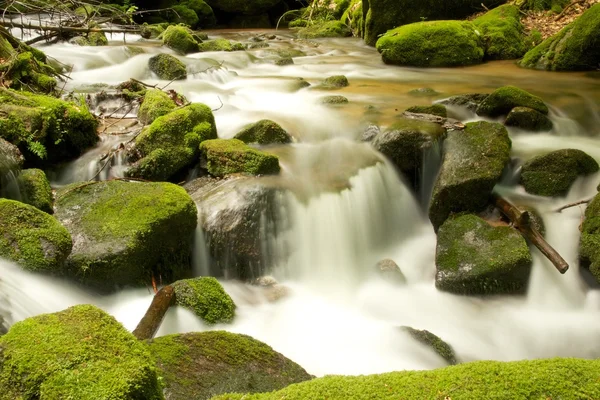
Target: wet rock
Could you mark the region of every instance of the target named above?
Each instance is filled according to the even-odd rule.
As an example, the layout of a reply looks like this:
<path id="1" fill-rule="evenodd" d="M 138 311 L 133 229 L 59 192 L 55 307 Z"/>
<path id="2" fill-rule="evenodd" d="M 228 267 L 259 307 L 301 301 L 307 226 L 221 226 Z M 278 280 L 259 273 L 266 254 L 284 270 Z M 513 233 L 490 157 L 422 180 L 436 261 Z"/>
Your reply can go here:
<path id="1" fill-rule="evenodd" d="M 165 283 L 185 276 L 190 270 L 191 244 L 197 220 L 197 211 L 192 199 L 181 187 L 169 183 L 131 182 L 113 180 L 83 184 L 68 185 L 57 193 L 56 208 L 56 217 L 66 227 L 73 238 L 73 250 L 66 263 L 67 274 L 85 284 L 107 291 L 120 287 L 147 285 L 153 276 L 162 278 Z"/>
<path id="2" fill-rule="evenodd" d="M 180 25 L 172 25 L 167 27 L 162 36 L 164 45 L 176 51 L 181 54 L 185 54 L 197 52 L 199 44 L 198 41 L 194 38 L 190 29 Z"/>
<path id="3" fill-rule="evenodd" d="M 448 365 L 454 365 L 458 364 L 454 350 L 451 346 L 436 335 L 426 330 L 419 330 L 406 326 L 402 326 L 401 329 L 409 334 L 414 339 L 424 345 L 431 348 L 433 351 L 446 361 Z"/>
<path id="4" fill-rule="evenodd" d="M 0 199 L 0 256 L 16 262 L 22 267 L 27 270 L 38 272 L 62 273 L 65 261 L 71 252 L 72 245 L 70 233 L 56 219 L 44 212 L 32 206 L 16 201 L 4 199 Z"/>
<path id="5" fill-rule="evenodd" d="M 542 99 L 514 86 L 505 86 L 496 90 L 486 97 L 479 106 L 476 111 L 479 115 L 493 118 L 508 114 L 514 107 L 527 107 L 535 110 L 545 115 L 548 115 L 548 108 Z"/>
<path id="6" fill-rule="evenodd" d="M 280 66 L 293 65 L 294 63 L 293 59 L 291 58 L 283 58 L 281 59 L 275 60 L 274 63 L 275 65 Z"/>
<path id="7" fill-rule="evenodd" d="M 21 153 L 17 147 L 1 138 L 0 139 L 0 196 L 3 195 L 8 186 L 13 182 L 14 178 L 18 173 L 22 167 L 24 162 L 24 159 Z"/>
<path id="8" fill-rule="evenodd" d="M 524 40 L 523 29 L 519 7 L 513 4 L 508 4 L 497 7 L 472 21 L 477 28 L 483 38 L 486 60 L 498 60 L 517 59 L 523 56 L 527 50 Z"/>
<path id="9" fill-rule="evenodd" d="M 492 227 L 484 220 L 468 213 L 449 217 L 440 228 L 438 232 L 436 252 L 436 287 L 440 290 L 458 294 L 481 295 L 512 294 L 525 292 L 531 268 L 532 260 L 526 241 L 517 230 L 506 226 Z"/>
<path id="10" fill-rule="evenodd" d="M 289 58 L 302 57 L 307 56 L 305 52 L 298 49 L 290 48 L 270 48 L 263 51 L 266 56 L 282 58 Z"/>
<path id="11" fill-rule="evenodd" d="M 252 283 L 257 286 L 261 287 L 263 290 L 262 295 L 270 302 L 275 302 L 279 300 L 288 296 L 290 292 L 288 288 L 280 284 L 274 277 L 270 276 L 261 276 L 253 281 Z"/>
<path id="12" fill-rule="evenodd" d="M 425 87 L 422 88 L 419 88 L 413 89 L 408 92 L 408 94 L 416 97 L 431 97 L 436 96 L 441 94 L 435 90 L 431 88 Z"/>
<path id="13" fill-rule="evenodd" d="M 145 343 L 139 341 L 111 316 L 92 305 L 78 305 L 56 313 L 39 315 L 14 324 L 8 333 L 0 338 L 0 392 L 5 399 L 29 398 L 48 399 L 71 399 L 90 400 L 103 398 L 163 400 L 162 390 L 150 353 Z"/>
<path id="14" fill-rule="evenodd" d="M 379 126 L 373 124 L 369 124 L 365 129 L 361 137 L 361 141 L 368 142 L 372 141 L 375 137 L 380 134 L 381 130 L 380 130 Z"/>
<path id="15" fill-rule="evenodd" d="M 241 173 L 252 175 L 261 175 L 276 174 L 280 172 L 279 160 L 277 156 L 260 151 L 250 147 L 240 140 L 236 139 L 213 139 L 204 141 L 200 145 L 200 150 L 202 157 L 202 164 L 212 176 L 221 177 L 232 174 Z"/>
<path id="16" fill-rule="evenodd" d="M 279 125 L 275 122 L 270 120 L 265 119 L 257 122 L 246 127 L 235 135 L 234 138 L 242 141 L 247 144 L 251 143 L 266 144 L 283 143 L 283 144 L 292 142 L 292 136 Z"/>
<path id="17" fill-rule="evenodd" d="M 389 259 L 385 259 L 378 262 L 375 267 L 377 273 L 385 280 L 392 283 L 399 284 L 406 284 L 406 279 L 404 275 L 399 267 L 393 260 Z"/>
<path id="18" fill-rule="evenodd" d="M 198 45 L 198 51 L 202 52 L 215 51 L 224 51 L 228 52 L 246 50 L 243 44 L 235 42 L 232 42 L 226 39 L 213 39 L 215 40 L 206 41 Z"/>
<path id="19" fill-rule="evenodd" d="M 323 89 L 337 89 L 349 86 L 349 83 L 347 78 L 343 75 L 338 75 L 334 76 L 331 76 L 322 81 L 318 88 Z"/>
<path id="20" fill-rule="evenodd" d="M 505 125 L 508 126 L 517 127 L 525 130 L 534 131 L 548 131 L 552 129 L 553 125 L 552 121 L 545 115 L 533 109 L 526 107 L 514 107 L 509 113 L 505 121 Z"/>
<path id="21" fill-rule="evenodd" d="M 563 149 L 535 157 L 523 164 L 520 181 L 528 193 L 544 196 L 563 196 L 567 194 L 571 186 L 579 176 L 585 176 L 598 171 L 599 167 L 597 162 L 583 151 L 575 149 Z"/>
<path id="22" fill-rule="evenodd" d="M 287 83 L 287 87 L 288 91 L 293 92 L 295 92 L 307 87 L 311 87 L 311 84 L 302 78 L 296 78 Z"/>
<path id="23" fill-rule="evenodd" d="M 352 31 L 347 25 L 340 21 L 318 21 L 298 30 L 297 35 L 301 38 L 309 39 L 322 38 L 348 37 L 352 36 Z"/>
<path id="24" fill-rule="evenodd" d="M 345 97 L 340 95 L 334 95 L 332 96 L 326 96 L 321 98 L 320 101 L 321 104 L 330 105 L 337 105 L 348 104 L 349 100 Z"/>
<path id="25" fill-rule="evenodd" d="M 600 226 L 600 194 L 597 194 L 594 198 L 588 205 L 585 212 L 585 218 L 582 225 L 581 232 L 581 236 L 579 246 L 579 251 L 580 265 L 590 271 L 597 282 L 600 283 L 600 229 L 598 229 Z"/>
<path id="26" fill-rule="evenodd" d="M 175 293 L 176 304 L 190 310 L 196 315 L 208 324 L 224 323 L 232 321 L 235 315 L 235 310 L 236 306 L 231 298 L 225 291 L 219 282 L 214 277 L 202 277 L 198 278 L 188 279 L 177 281 L 172 285 Z"/>
<path id="27" fill-rule="evenodd" d="M 157 75 L 159 79 L 168 80 L 182 80 L 187 78 L 187 73 L 185 65 L 182 62 L 172 55 L 163 53 L 150 57 L 148 65 L 150 70 Z"/>
<path id="28" fill-rule="evenodd" d="M 46 175 L 41 169 L 24 169 L 18 177 L 18 183 L 21 194 L 22 201 L 27 204 L 31 205 L 44 212 L 51 214 L 53 213 L 53 205 L 52 190 Z"/>
<path id="29" fill-rule="evenodd" d="M 446 118 L 447 114 L 446 107 L 441 104 L 434 104 L 430 106 L 416 106 L 410 107 L 405 111 L 408 112 L 420 114 L 429 114 L 438 116 Z"/>
<path id="30" fill-rule="evenodd" d="M 488 96 L 488 94 L 476 94 L 468 94 L 453 96 L 446 99 L 440 101 L 439 103 L 444 105 L 449 106 L 463 107 L 473 112 L 475 112 L 479 106 Z"/>
<path id="31" fill-rule="evenodd" d="M 466 211 L 476 212 L 485 208 L 493 188 L 500 178 L 504 168 L 509 163 L 511 142 L 505 127 L 500 124 L 480 121 L 466 124 L 464 131 L 450 130 L 445 141 L 443 162 L 438 177 L 434 186 L 429 211 L 429 217 L 436 231 L 450 214 Z"/>
<path id="32" fill-rule="evenodd" d="M 159 117 L 167 114 L 175 109 L 176 105 L 166 93 L 158 89 L 148 89 L 145 94 L 141 105 L 138 112 L 138 119 L 143 124 L 149 124 Z"/>
<path id="33" fill-rule="evenodd" d="M 160 337 L 150 341 L 149 346 L 156 360 L 157 367 L 164 379 L 165 397 L 172 400 L 209 399 L 219 394 L 235 392 L 253 393 L 277 390 L 292 384 L 308 380 L 312 378 L 302 367 L 273 350 L 271 347 L 248 336 L 221 331 L 179 334 Z"/>

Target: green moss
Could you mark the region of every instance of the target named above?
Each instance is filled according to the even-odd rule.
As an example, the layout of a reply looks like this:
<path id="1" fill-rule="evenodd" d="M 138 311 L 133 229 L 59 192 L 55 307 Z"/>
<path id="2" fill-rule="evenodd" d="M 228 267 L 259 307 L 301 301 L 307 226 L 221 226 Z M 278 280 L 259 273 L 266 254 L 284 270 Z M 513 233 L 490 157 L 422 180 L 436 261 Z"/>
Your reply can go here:
<path id="1" fill-rule="evenodd" d="M 248 126 L 236 134 L 234 138 L 242 141 L 246 143 L 270 144 L 277 143 L 289 143 L 292 141 L 292 137 L 280 125 L 273 121 L 264 119 Z"/>
<path id="2" fill-rule="evenodd" d="M 252 175 L 275 174 L 279 173 L 280 168 L 278 157 L 252 148 L 248 146 L 240 140 L 236 139 L 225 140 L 225 139 L 206 140 L 200 145 L 200 149 L 206 159 L 208 172 L 213 176 L 220 177 L 236 173 L 243 173 Z"/>
<path id="3" fill-rule="evenodd" d="M 345 75 L 336 75 L 328 77 L 321 82 L 316 88 L 321 89 L 328 89 L 326 90 L 334 89 L 338 89 L 349 86 L 349 82 Z"/>
<path id="4" fill-rule="evenodd" d="M 310 375 L 295 363 L 276 352 L 269 346 L 248 336 L 219 331 L 192 333 L 164 336 L 150 341 L 149 346 L 156 359 L 157 366 L 164 379 L 166 397 L 173 399 L 207 399 L 220 394 L 235 391 L 254 393 L 281 389 L 291 384 L 311 379 Z"/>
<path id="5" fill-rule="evenodd" d="M 545 115 L 548 115 L 548 108 L 542 99 L 514 86 L 504 86 L 496 90 L 484 99 L 477 109 L 477 114 L 489 117 L 497 117 L 502 115 L 506 115 L 515 107 L 527 107 L 535 110 Z"/>
<path id="6" fill-rule="evenodd" d="M 483 61 L 484 51 L 481 39 L 473 23 L 461 21 L 433 21 L 409 24 L 389 31 L 377 41 L 376 48 L 381 53 L 383 61 L 388 64 L 392 64 L 423 67 L 451 67 L 477 64 Z"/>
<path id="7" fill-rule="evenodd" d="M 453 365 L 457 364 L 457 361 L 455 353 L 451 346 L 445 342 L 436 335 L 426 330 L 418 330 L 407 326 L 403 326 L 402 329 L 406 331 L 411 337 L 426 346 L 431 348 L 434 352 L 444 359 L 449 365 Z"/>
<path id="8" fill-rule="evenodd" d="M 182 4 L 196 13 L 198 20 L 197 27 L 204 29 L 213 27 L 216 25 L 217 21 L 212 8 L 208 4 L 202 0 L 187 0 Z"/>
<path id="9" fill-rule="evenodd" d="M 57 193 L 56 216 L 67 228 L 74 239 L 74 249 L 67 261 L 67 273 L 83 283 L 105 290 L 110 290 L 120 286 L 137 286 L 149 283 L 152 276 L 159 277 L 166 282 L 185 276 L 190 268 L 191 241 L 196 224 L 197 212 L 193 201 L 181 187 L 168 183 L 148 183 L 117 181 L 106 181 L 67 186 Z"/>
<path id="10" fill-rule="evenodd" d="M 514 107 L 509 113 L 505 121 L 505 126 L 512 126 L 527 130 L 536 132 L 539 131 L 547 131 L 552 129 L 553 125 L 552 121 L 545 115 L 533 109 L 526 107 Z"/>
<path id="11" fill-rule="evenodd" d="M 159 400 L 163 398 L 152 359 L 146 346 L 139 341 L 111 316 L 91 305 L 79 305 L 57 313 L 36 316 L 14 324 L 8 333 L 0 338 L 0 399 L 74 399 L 83 400 L 112 399 L 117 400 L 138 399 Z"/>
<path id="12" fill-rule="evenodd" d="M 585 212 L 585 218 L 582 224 L 579 253 L 582 267 L 589 269 L 592 274 L 600 284 L 600 195 L 596 195 L 592 201 L 588 205 Z"/>
<path id="13" fill-rule="evenodd" d="M 167 114 L 176 108 L 175 104 L 167 94 L 161 90 L 157 89 L 149 89 L 145 94 L 143 102 L 140 107 L 138 113 L 138 117 L 141 123 L 148 124 L 152 122 L 159 117 Z"/>
<path id="14" fill-rule="evenodd" d="M 70 234 L 56 219 L 32 206 L 12 200 L 0 199 L 0 255 L 5 258 L 13 260 L 20 264 L 23 268 L 33 271 L 61 272 L 64 262 L 71 251 L 72 245 Z"/>
<path id="15" fill-rule="evenodd" d="M 195 11 L 187 7 L 187 5 L 182 5 L 178 4 L 171 7 L 172 11 L 174 15 L 171 19 L 171 22 L 178 24 L 183 24 L 188 26 L 191 28 L 196 28 L 199 22 L 199 18 Z"/>
<path id="16" fill-rule="evenodd" d="M 360 37 L 363 36 L 363 25 L 364 25 L 362 0 L 351 0 L 349 5 L 342 15 L 340 19 L 343 23 L 347 24 L 355 35 Z"/>
<path id="17" fill-rule="evenodd" d="M 485 59 L 496 60 L 520 58 L 526 51 L 523 34 L 523 28 L 520 21 L 520 12 L 518 6 L 506 4 L 496 8 L 473 20 L 473 24 L 479 29 L 483 37 L 485 48 Z"/>
<path id="18" fill-rule="evenodd" d="M 278 66 L 283 66 L 295 64 L 292 58 L 282 58 L 274 61 L 274 64 Z"/>
<path id="19" fill-rule="evenodd" d="M 27 169 L 22 171 L 18 178 L 19 186 L 24 203 L 31 205 L 42 211 L 51 214 L 53 213 L 53 206 L 52 190 L 45 174 L 42 170 L 36 169 Z"/>
<path id="20" fill-rule="evenodd" d="M 552 359 L 529 360 L 509 362 L 487 361 L 480 361 L 429 371 L 405 371 L 363 376 L 328 376 L 289 386 L 280 391 L 262 394 L 226 395 L 216 397 L 212 400 L 278 400 L 284 398 L 288 400 L 322 399 L 337 400 L 347 399 L 358 400 L 376 399 L 385 400 L 415 400 L 430 399 L 441 400 L 450 398 L 459 400 L 504 399 L 591 399 L 600 397 L 600 387 L 597 383 L 597 371 L 600 366 L 600 360 L 556 358 Z"/>
<path id="21" fill-rule="evenodd" d="M 199 45 L 199 51 L 203 52 L 212 51 L 228 51 L 226 52 L 244 50 L 244 46 L 240 43 L 230 41 L 226 39 L 213 39 L 215 40 L 205 41 Z"/>
<path id="22" fill-rule="evenodd" d="M 191 31 L 187 28 L 180 25 L 172 25 L 167 27 L 162 35 L 163 39 L 163 44 L 172 49 L 182 54 L 186 54 L 196 52 L 198 51 L 198 42 L 193 37 Z"/>
<path id="23" fill-rule="evenodd" d="M 341 105 L 348 104 L 349 100 L 345 97 L 340 95 L 333 95 L 331 96 L 326 96 L 321 98 L 320 101 L 321 104 L 330 105 Z"/>
<path id="24" fill-rule="evenodd" d="M 162 53 L 154 56 L 149 59 L 149 69 L 156 74 L 159 79 L 170 80 L 180 80 L 188 78 L 185 64 L 172 55 Z"/>
<path id="25" fill-rule="evenodd" d="M 347 25 L 340 21 L 314 21 L 314 22 L 298 30 L 297 35 L 298 37 L 308 39 L 322 38 L 339 37 L 347 37 L 352 36 L 352 32 Z"/>
<path id="26" fill-rule="evenodd" d="M 521 9 L 537 11 L 553 10 L 558 9 L 558 13 L 565 6 L 569 3 L 569 0 L 518 0 L 515 4 L 519 5 Z"/>
<path id="27" fill-rule="evenodd" d="M 447 117 L 447 111 L 445 106 L 441 104 L 434 104 L 430 106 L 414 106 L 405 110 L 408 112 L 426 114 L 436 115 L 442 117 Z"/>
<path id="28" fill-rule="evenodd" d="M 191 310 L 196 315 L 209 324 L 223 323 L 232 321 L 235 315 L 235 310 L 236 306 L 231 298 L 225 291 L 219 282 L 214 277 L 203 277 L 191 279 L 181 280 L 174 283 L 173 286 L 175 292 L 176 304 Z"/>
<path id="29" fill-rule="evenodd" d="M 87 37 L 88 41 L 91 46 L 104 46 L 108 45 L 108 40 L 104 32 L 92 32 L 87 35 Z"/>
<path id="30" fill-rule="evenodd" d="M 0 43 L 0 74 L 2 74 L 6 87 L 18 90 L 27 90 L 44 93 L 53 93 L 57 83 L 54 77 L 56 72 L 50 65 L 46 64 L 46 57 L 42 52 L 22 43 L 14 50 L 8 42 L 1 38 Z"/>
<path id="31" fill-rule="evenodd" d="M 591 174 L 597 172 L 599 169 L 598 163 L 591 157 L 581 150 L 573 149 L 562 149 L 547 154 L 534 157 L 523 165 L 521 175 L 521 183 L 527 192 L 542 196 L 563 196 L 567 194 L 571 186 L 577 177 Z"/>

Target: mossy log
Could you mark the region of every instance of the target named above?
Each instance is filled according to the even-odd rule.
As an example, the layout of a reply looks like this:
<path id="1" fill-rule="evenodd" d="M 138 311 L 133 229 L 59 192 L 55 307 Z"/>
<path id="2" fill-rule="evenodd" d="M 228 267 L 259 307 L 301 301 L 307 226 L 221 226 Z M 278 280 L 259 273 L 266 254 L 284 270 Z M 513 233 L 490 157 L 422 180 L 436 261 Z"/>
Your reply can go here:
<path id="1" fill-rule="evenodd" d="M 140 340 L 152 339 L 158 330 L 168 309 L 175 303 L 175 292 L 172 285 L 167 285 L 158 291 L 155 295 L 148 309 L 133 332 L 133 335 Z"/>

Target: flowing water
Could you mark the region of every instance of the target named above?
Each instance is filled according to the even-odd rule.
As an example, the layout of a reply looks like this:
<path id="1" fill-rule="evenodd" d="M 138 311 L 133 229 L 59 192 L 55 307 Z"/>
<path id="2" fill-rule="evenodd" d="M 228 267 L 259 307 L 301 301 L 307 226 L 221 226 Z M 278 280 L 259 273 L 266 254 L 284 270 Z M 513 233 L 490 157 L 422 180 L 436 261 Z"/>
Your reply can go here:
<path id="1" fill-rule="evenodd" d="M 595 195 L 600 174 L 578 180 L 565 198 L 545 199 L 528 195 L 508 175 L 498 188 L 507 196 L 536 206 L 545 218 L 548 240 L 572 266 L 566 274 L 561 276 L 537 250 L 533 249 L 534 264 L 527 296 L 482 298 L 457 296 L 437 291 L 434 286 L 436 237 L 423 211 L 428 197 L 427 188 L 415 197 L 393 167 L 359 138 L 369 124 L 387 125 L 408 106 L 429 104 L 454 94 L 490 91 L 505 84 L 516 85 L 541 96 L 550 106 L 555 128 L 545 135 L 510 130 L 516 166 L 536 154 L 560 148 L 580 148 L 600 162 L 600 81 L 597 75 L 580 73 L 561 74 L 518 69 L 512 62 L 496 62 L 468 68 L 426 70 L 385 66 L 374 49 L 355 39 L 295 40 L 290 32 L 279 32 L 269 48 L 229 53 L 199 53 L 181 57 L 190 73 L 186 81 L 160 81 L 148 70 L 147 61 L 154 53 L 171 51 L 133 36 L 115 38 L 107 48 L 84 48 L 61 43 L 43 48 L 47 54 L 74 68 L 64 90 L 90 93 L 132 78 L 178 91 L 194 102 L 204 102 L 214 109 L 219 137 L 230 138 L 244 125 L 267 117 L 278 122 L 296 138 L 297 144 L 270 149 L 281 157 L 282 170 L 277 182 L 288 190 L 278 197 L 277 218 L 283 229 L 265 239 L 271 273 L 289 290 L 286 298 L 270 303 L 259 288 L 232 281 L 222 282 L 239 307 L 233 325 L 206 326 L 184 309 L 170 310 L 158 334 L 199 330 L 221 329 L 248 334 L 265 342 L 306 368 L 311 374 L 361 374 L 404 369 L 428 369 L 444 365 L 444 361 L 406 335 L 399 327 L 405 325 L 432 331 L 452 345 L 461 361 L 484 359 L 509 360 L 558 356 L 600 357 L 600 292 L 589 288 L 578 275 L 577 248 L 583 206 L 555 213 L 558 206 Z M 129 329 L 134 328 L 153 297 L 147 289 L 127 290 L 108 296 L 95 295 L 53 278 L 32 275 L 0 260 L 0 313 L 6 326 L 32 315 L 59 310 L 73 304 L 94 303 L 109 311 Z M 53 175 L 53 185 L 122 175 L 124 160 L 114 159 L 97 175 L 99 158 L 132 137 L 109 135 L 91 151 Z M 405 286 L 395 286 L 374 275 L 374 263 L 385 258 L 395 260 L 408 280 Z M 206 274 L 210 260 L 203 230 L 196 229 L 193 261 L 195 274 Z M 324 77 L 345 74 L 351 86 L 334 92 L 314 89 Z M 274 66 L 272 49 L 304 51 L 305 56 L 294 57 L 294 65 Z M 347 96 L 351 103 L 340 108 L 322 105 L 321 97 L 334 94 Z M 263 32 L 220 32 L 214 35 L 245 41 Z M 439 93 L 427 96 L 411 96 L 410 90 L 428 86 Z M 436 171 L 436 160 L 427 161 L 424 174 L 431 180 Z M 293 91 L 299 76 L 314 86 Z M 459 117 L 471 121 L 476 116 L 463 113 Z"/>

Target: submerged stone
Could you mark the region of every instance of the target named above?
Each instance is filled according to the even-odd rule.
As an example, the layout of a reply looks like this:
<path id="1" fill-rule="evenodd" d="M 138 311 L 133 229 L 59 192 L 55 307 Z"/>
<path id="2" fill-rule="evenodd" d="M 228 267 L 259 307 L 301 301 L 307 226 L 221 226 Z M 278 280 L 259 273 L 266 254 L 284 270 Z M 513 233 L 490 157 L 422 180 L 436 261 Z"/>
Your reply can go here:
<path id="1" fill-rule="evenodd" d="M 158 117 L 165 115 L 174 110 L 176 106 L 172 99 L 164 91 L 157 89 L 148 89 L 145 94 L 143 101 L 138 112 L 138 118 L 142 124 L 148 124 L 153 122 Z"/>
<path id="2" fill-rule="evenodd" d="M 487 94 L 479 94 L 475 93 L 475 94 L 456 95 L 440 101 L 440 105 L 441 104 L 448 106 L 463 107 L 473 112 L 475 112 L 479 106 L 489 95 Z"/>
<path id="3" fill-rule="evenodd" d="M 248 126 L 234 136 L 235 139 L 239 139 L 245 143 L 271 144 L 278 143 L 292 143 L 292 136 L 274 121 L 264 119 Z"/>
<path id="4" fill-rule="evenodd" d="M 398 284 L 406 284 L 406 278 L 402 272 L 400 268 L 393 260 L 389 259 L 385 259 L 378 262 L 375 267 L 376 272 L 385 280 L 391 283 Z"/>
<path id="5" fill-rule="evenodd" d="M 236 139 L 214 139 L 205 141 L 200 144 L 200 150 L 207 169 L 212 176 L 219 177 L 237 173 L 242 173 L 252 175 L 259 175 L 278 174 L 280 170 L 279 161 L 278 157 L 259 150 L 253 149 L 240 140 Z"/>
<path id="6" fill-rule="evenodd" d="M 154 56 L 149 59 L 149 69 L 158 76 L 159 79 L 168 80 L 182 80 L 187 78 L 187 73 L 185 64 L 172 55 L 163 53 Z"/>
<path id="7" fill-rule="evenodd" d="M 352 31 L 346 24 L 341 21 L 333 20 L 335 21 L 317 21 L 298 30 L 297 35 L 301 38 L 308 39 L 323 38 L 348 37 L 352 36 Z"/>
<path id="8" fill-rule="evenodd" d="M 44 212 L 51 214 L 53 213 L 53 205 L 52 190 L 46 175 L 41 169 L 24 169 L 18 177 L 18 183 L 21 193 L 22 201 L 27 204 L 31 205 Z"/>
<path id="9" fill-rule="evenodd" d="M 224 323 L 232 321 L 235 315 L 235 310 L 236 306 L 231 298 L 225 291 L 219 282 L 214 277 L 202 277 L 198 278 L 188 279 L 177 281 L 172 285 L 174 290 L 177 305 L 187 308 L 204 321 L 209 324 Z"/>
<path id="10" fill-rule="evenodd" d="M 331 76 L 322 81 L 318 88 L 325 89 L 337 89 L 349 86 L 349 82 L 347 78 L 343 75 L 334 75 L 336 76 Z"/>
<path id="11" fill-rule="evenodd" d="M 329 105 L 337 105 L 348 104 L 349 100 L 345 97 L 340 95 L 333 95 L 331 96 L 325 96 L 320 99 L 320 103 L 322 104 Z"/>
<path id="12" fill-rule="evenodd" d="M 230 41 L 226 39 L 213 39 L 215 40 L 206 41 L 200 44 L 198 48 L 199 52 L 218 51 L 228 51 L 226 52 L 246 50 L 245 49 L 244 45 L 240 43 Z"/>
<path id="13" fill-rule="evenodd" d="M 436 335 L 426 330 L 418 330 L 408 326 L 403 326 L 402 329 L 410 335 L 414 339 L 433 350 L 438 355 L 446 361 L 448 365 L 456 365 L 458 362 L 454 351 L 452 347 Z"/>
<path id="14" fill-rule="evenodd" d="M 414 113 L 427 114 L 436 115 L 442 117 L 447 117 L 447 112 L 445 106 L 441 104 L 435 104 L 428 106 L 415 106 L 407 108 L 405 111 Z"/>
<path id="15" fill-rule="evenodd" d="M 537 132 L 542 131 L 548 131 L 552 129 L 553 125 L 552 121 L 547 116 L 536 110 L 526 107 L 514 107 L 509 113 L 505 121 L 505 125 L 508 126 L 517 127 L 525 130 Z"/>
<path id="16" fill-rule="evenodd" d="M 548 108 L 542 99 L 514 86 L 504 86 L 494 91 L 482 101 L 476 111 L 480 115 L 493 118 L 508 114 L 514 107 L 527 107 L 535 110 L 545 115 L 549 112 Z"/>

